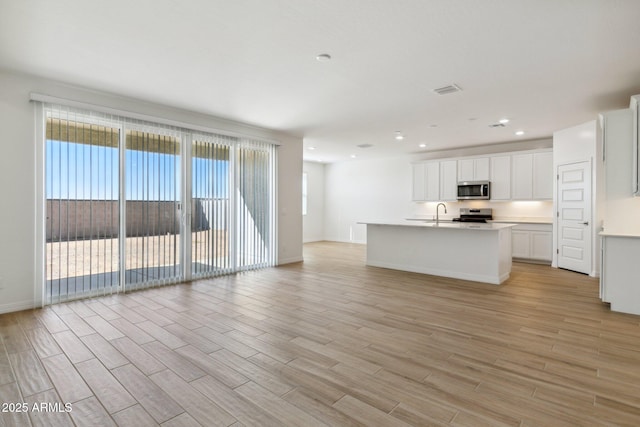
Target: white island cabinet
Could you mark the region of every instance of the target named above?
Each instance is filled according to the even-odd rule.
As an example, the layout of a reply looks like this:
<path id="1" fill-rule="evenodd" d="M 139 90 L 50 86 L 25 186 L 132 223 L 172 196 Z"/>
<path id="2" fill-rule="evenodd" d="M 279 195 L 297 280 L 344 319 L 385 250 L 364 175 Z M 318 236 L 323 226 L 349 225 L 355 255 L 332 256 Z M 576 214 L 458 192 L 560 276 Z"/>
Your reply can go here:
<path id="1" fill-rule="evenodd" d="M 500 284 L 509 278 L 511 267 L 511 228 L 515 224 L 500 224 L 446 223 L 417 223 L 413 221 L 403 222 L 367 222 L 367 265 L 494 284 Z"/>

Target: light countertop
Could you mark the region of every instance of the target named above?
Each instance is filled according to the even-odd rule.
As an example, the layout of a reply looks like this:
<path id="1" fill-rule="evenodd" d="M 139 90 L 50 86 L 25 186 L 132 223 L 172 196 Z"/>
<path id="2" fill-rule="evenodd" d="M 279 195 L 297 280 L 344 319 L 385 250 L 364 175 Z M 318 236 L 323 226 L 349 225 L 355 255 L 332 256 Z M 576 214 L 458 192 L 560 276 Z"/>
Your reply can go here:
<path id="1" fill-rule="evenodd" d="M 636 238 L 640 238 L 640 233 L 626 232 L 610 232 L 602 231 L 598 233 L 600 236 L 609 237 L 617 237 Z"/>
<path id="2" fill-rule="evenodd" d="M 399 226 L 423 228 L 436 228 L 441 229 L 464 230 L 499 231 L 498 230 L 512 227 L 518 225 L 513 223 L 474 223 L 446 221 L 441 220 L 438 224 L 434 221 L 425 221 L 419 222 L 415 220 L 401 220 L 399 221 L 380 221 L 360 222 L 358 224 L 391 226 Z"/>
<path id="3" fill-rule="evenodd" d="M 497 223 L 530 224 L 552 224 L 554 220 L 550 217 L 494 217 L 494 220 L 488 220 L 488 222 Z M 435 222 L 432 215 L 427 216 L 418 216 L 406 218 L 407 221 L 412 221 Z M 452 216 L 444 216 L 446 217 L 441 217 L 440 222 L 452 222 Z"/>

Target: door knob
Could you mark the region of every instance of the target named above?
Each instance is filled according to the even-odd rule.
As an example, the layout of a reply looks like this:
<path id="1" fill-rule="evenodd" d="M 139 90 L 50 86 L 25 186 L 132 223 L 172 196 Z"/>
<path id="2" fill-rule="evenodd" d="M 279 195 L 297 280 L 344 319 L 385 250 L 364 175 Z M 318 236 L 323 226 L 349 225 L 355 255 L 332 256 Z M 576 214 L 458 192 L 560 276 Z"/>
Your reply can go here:
<path id="1" fill-rule="evenodd" d="M 582 225 L 589 225 L 589 222 L 587 221 L 582 223 L 584 224 Z"/>

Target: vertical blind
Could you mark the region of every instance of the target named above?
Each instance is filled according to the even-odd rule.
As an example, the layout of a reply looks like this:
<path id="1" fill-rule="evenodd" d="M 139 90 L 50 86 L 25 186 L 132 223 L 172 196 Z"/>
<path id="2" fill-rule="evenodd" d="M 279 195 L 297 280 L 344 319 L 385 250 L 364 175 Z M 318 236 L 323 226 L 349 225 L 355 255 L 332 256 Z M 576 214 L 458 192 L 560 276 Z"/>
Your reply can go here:
<path id="1" fill-rule="evenodd" d="M 44 103 L 45 197 L 46 210 L 45 303 L 49 304 L 77 298 L 130 290 L 270 266 L 275 263 L 276 249 L 275 240 L 276 227 L 275 202 L 276 146 L 272 143 L 187 129 Z"/>
<path id="2" fill-rule="evenodd" d="M 233 179 L 230 175 L 232 169 L 230 164 L 232 148 L 236 143 L 236 138 L 216 135 L 195 135 L 191 150 L 191 246 L 192 276 L 198 277 L 227 274 L 233 271 L 230 240 L 232 232 L 230 193 L 232 194 Z"/>

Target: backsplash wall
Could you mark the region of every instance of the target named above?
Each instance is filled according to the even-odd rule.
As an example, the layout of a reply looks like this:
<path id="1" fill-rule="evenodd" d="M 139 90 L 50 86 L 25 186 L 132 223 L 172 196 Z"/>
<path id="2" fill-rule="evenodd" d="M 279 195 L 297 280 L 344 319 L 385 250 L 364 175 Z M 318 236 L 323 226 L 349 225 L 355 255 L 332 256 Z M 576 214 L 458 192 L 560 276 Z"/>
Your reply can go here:
<path id="1" fill-rule="evenodd" d="M 447 214 L 443 214 L 442 207 L 440 211 L 440 218 L 448 219 L 458 217 L 460 208 L 493 208 L 493 217 L 499 219 L 504 218 L 508 219 L 523 218 L 534 218 L 542 220 L 551 220 L 553 215 L 553 201 L 491 201 L 477 200 L 475 201 L 444 202 L 447 208 Z M 413 203 L 413 216 L 430 218 L 435 215 L 438 202 Z"/>

